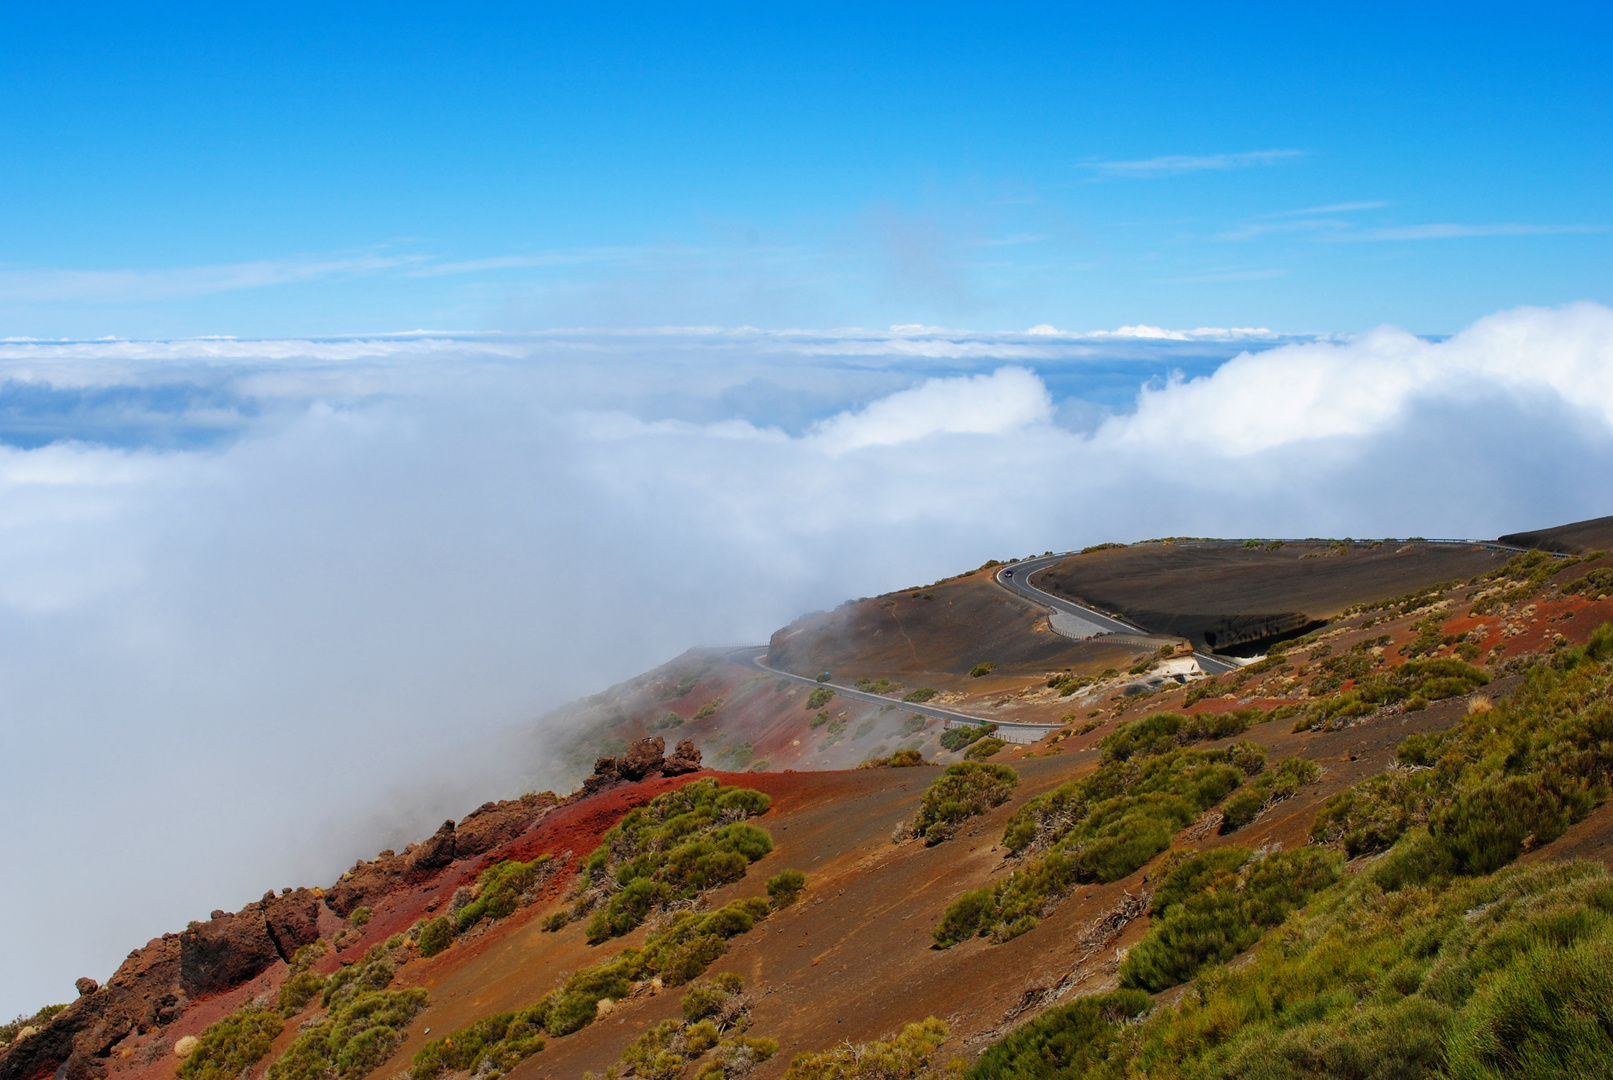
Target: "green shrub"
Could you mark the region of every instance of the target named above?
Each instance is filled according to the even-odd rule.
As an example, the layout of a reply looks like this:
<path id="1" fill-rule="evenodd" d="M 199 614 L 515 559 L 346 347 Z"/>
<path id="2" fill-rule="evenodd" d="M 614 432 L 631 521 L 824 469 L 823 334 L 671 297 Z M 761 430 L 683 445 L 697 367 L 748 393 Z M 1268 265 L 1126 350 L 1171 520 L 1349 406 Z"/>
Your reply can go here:
<path id="1" fill-rule="evenodd" d="M 950 751 L 961 750 L 978 740 L 994 733 L 997 729 L 995 724 L 973 724 L 961 723 L 944 731 L 939 740 L 942 747 Z"/>
<path id="2" fill-rule="evenodd" d="M 267 1072 L 267 1080 L 325 1080 L 332 1075 L 350 1080 L 356 1080 L 385 1062 L 402 1041 L 401 1030 L 430 1002 L 427 991 L 417 988 L 393 991 L 361 989 L 373 979 L 374 973 L 345 983 L 357 992 L 332 998 L 326 1019 L 305 1028 Z"/>
<path id="3" fill-rule="evenodd" d="M 569 924 L 571 920 L 570 912 L 562 908 L 545 917 L 540 928 L 545 932 L 557 932 Z"/>
<path id="4" fill-rule="evenodd" d="M 487 1061 L 501 1071 L 508 1071 L 525 1058 L 544 1049 L 544 1039 L 540 1036 L 548 1023 L 552 1000 L 546 996 L 528 1009 L 494 1014 L 478 1021 L 470 1027 L 428 1042 L 413 1056 L 412 1080 L 432 1080 L 446 1073 L 477 1073 Z"/>
<path id="5" fill-rule="evenodd" d="M 1091 1027 L 1085 1041 L 1104 1047 L 1075 1067 L 1038 1074 L 1076 1080 L 1109 1080 L 1123 1076 L 1339 1077 L 1478 1078 L 1603 1075 L 1613 1055 L 1613 883 L 1600 865 L 1577 863 L 1514 867 L 1486 877 L 1446 879 L 1385 896 L 1368 874 L 1353 875 L 1312 896 L 1307 907 L 1266 938 L 1247 967 L 1206 969 L 1176 1007 L 1158 1008 L 1139 1022 L 1121 1018 Z"/>
<path id="6" fill-rule="evenodd" d="M 910 736 L 924 730 L 929 719 L 921 714 L 913 713 L 904 720 L 898 731 L 899 736 Z"/>
<path id="7" fill-rule="evenodd" d="M 274 1013 L 248 1007 L 231 1014 L 201 1031 L 195 1049 L 178 1065 L 177 1074 L 184 1080 L 232 1080 L 267 1054 L 283 1027 L 280 1017 Z"/>
<path id="8" fill-rule="evenodd" d="M 1224 835 L 1246 825 L 1265 809 L 1295 795 L 1300 787 L 1318 777 L 1321 771 L 1316 764 L 1302 758 L 1294 757 L 1285 760 L 1272 769 L 1266 771 L 1228 798 L 1222 808 L 1223 818 L 1220 830 Z"/>
<path id="9" fill-rule="evenodd" d="M 743 820 L 766 812 L 771 799 L 759 791 L 721 785 L 707 778 L 659 796 L 646 805 L 629 812 L 605 837 L 586 863 L 584 884 L 602 882 L 608 874 L 619 887 L 605 906 L 595 910 L 585 930 L 591 943 L 625 933 L 643 922 L 654 911 L 694 897 L 708 889 L 743 877 L 749 865 L 773 849 L 769 834 Z"/>
<path id="10" fill-rule="evenodd" d="M 994 755 L 1008 745 L 1003 739 L 992 737 L 987 737 L 977 741 L 968 748 L 965 754 L 966 758 L 977 760 L 989 758 Z"/>
<path id="11" fill-rule="evenodd" d="M 1172 880 L 1181 875 L 1197 889 L 1174 888 L 1161 918 L 1156 920 L 1143 940 L 1129 951 L 1118 973 L 1123 987 L 1158 992 L 1191 978 L 1203 967 L 1228 961 L 1260 939 L 1265 930 L 1282 922 L 1294 909 L 1338 878 L 1339 857 L 1310 847 L 1250 862 L 1235 873 L 1228 865 L 1231 854 L 1208 855 L 1182 865 L 1172 872 Z"/>
<path id="12" fill-rule="evenodd" d="M 1158 754 L 1195 742 L 1230 737 L 1243 733 L 1254 722 L 1263 722 L 1267 717 L 1260 709 L 1247 709 L 1224 714 L 1197 714 L 1189 717 L 1167 712 L 1156 713 L 1120 725 L 1099 743 L 1101 756 L 1106 761 L 1125 761 L 1134 756 Z"/>
<path id="13" fill-rule="evenodd" d="M 858 768 L 893 768 L 914 767 L 928 764 L 918 749 L 902 749 L 887 757 L 880 757 L 870 758 L 859 764 Z"/>
<path id="14" fill-rule="evenodd" d="M 932 845 L 948 838 L 961 822 L 1004 803 L 1018 783 L 1018 773 L 1008 766 L 974 762 L 962 762 L 948 766 L 923 794 L 912 828 L 914 833 L 922 836 Z"/>
<path id="15" fill-rule="evenodd" d="M 1327 800 L 1312 827 L 1313 841 L 1341 845 L 1351 857 L 1387 849 L 1408 830 L 1426 824 L 1430 842 L 1440 850 L 1427 854 L 1429 862 L 1459 873 L 1487 873 L 1510 861 L 1529 847 L 1551 841 L 1606 797 L 1613 760 L 1613 705 L 1607 701 L 1608 673 L 1592 662 L 1563 670 L 1544 664 L 1533 667 L 1517 690 L 1489 711 L 1471 714 L 1445 733 L 1414 735 L 1403 741 L 1396 756 L 1417 771 L 1399 770 L 1372 778 Z M 1432 661 L 1437 665 L 1460 664 L 1456 661 Z"/>
<path id="16" fill-rule="evenodd" d="M 783 1075 L 783 1080 L 926 1080 L 938 1071 L 932 1067 L 933 1058 L 949 1036 L 948 1026 L 933 1016 L 921 1022 L 907 1025 L 895 1039 L 888 1043 L 844 1044 L 822 1052 L 797 1054 Z"/>
<path id="17" fill-rule="evenodd" d="M 277 1000 L 277 1008 L 282 1018 L 288 1018 L 300 1011 L 312 1000 L 321 995 L 326 980 L 323 976 L 313 971 L 303 970 L 289 976 L 280 989 Z"/>
<path id="18" fill-rule="evenodd" d="M 976 665 L 970 670 L 969 675 L 972 678 L 978 678 L 990 674 L 995 668 L 994 662 L 983 662 Z"/>
<path id="19" fill-rule="evenodd" d="M 767 881 L 766 888 L 775 908 L 783 908 L 794 903 L 806 884 L 806 876 L 800 871 L 793 869 L 785 869 Z"/>
<path id="20" fill-rule="evenodd" d="M 1078 881 L 1110 882 L 1128 876 L 1169 846 L 1172 836 L 1238 787 L 1246 774 L 1231 761 L 1250 752 L 1241 744 L 1217 751 L 1181 749 L 1109 762 L 1092 774 L 1035 797 L 1010 818 L 1001 841 L 1014 854 L 1047 851 L 990 888 L 965 895 L 953 904 L 932 933 L 943 949 L 979 932 L 1003 942 L 1034 927 L 1041 914 Z"/>
<path id="21" fill-rule="evenodd" d="M 536 883 L 540 870 L 553 856 L 545 853 L 527 864 L 512 860 L 497 863 L 480 873 L 477 880 L 478 895 L 460 911 L 456 918 L 457 931 L 463 932 L 484 918 L 495 920 L 511 915 L 521 904 L 523 895 Z"/>
<path id="22" fill-rule="evenodd" d="M 707 719 L 712 716 L 723 706 L 725 698 L 719 697 L 702 705 L 693 715 L 692 719 L 696 721 Z"/>
<path id="23" fill-rule="evenodd" d="M 1115 1048 L 1123 1033 L 1120 1024 L 1148 1012 L 1153 1002 L 1147 994 L 1131 989 L 1081 998 L 1048 1011 L 1020 1027 L 986 1051 L 964 1075 L 964 1080 L 1044 1080 L 1052 1077 L 1075 1076 L 1103 1062 Z"/>
<path id="24" fill-rule="evenodd" d="M 428 958 L 445 950 L 452 942 L 454 935 L 454 923 L 448 916 L 438 916 L 421 925 L 418 937 L 418 950 L 421 957 Z"/>
<path id="25" fill-rule="evenodd" d="M 835 697 L 835 691 L 825 686 L 820 686 L 811 691 L 806 700 L 805 705 L 806 709 L 811 710 L 821 709 Z"/>
<path id="26" fill-rule="evenodd" d="M 695 986 L 681 1000 L 681 1010 L 686 1022 L 692 1024 L 719 1015 L 722 1011 L 724 1004 L 743 991 L 743 978 L 735 973 L 720 973 L 703 983 Z"/>
<path id="27" fill-rule="evenodd" d="M 350 925 L 356 928 L 361 928 L 368 924 L 372 916 L 372 909 L 368 906 L 359 906 L 353 910 L 350 916 Z"/>

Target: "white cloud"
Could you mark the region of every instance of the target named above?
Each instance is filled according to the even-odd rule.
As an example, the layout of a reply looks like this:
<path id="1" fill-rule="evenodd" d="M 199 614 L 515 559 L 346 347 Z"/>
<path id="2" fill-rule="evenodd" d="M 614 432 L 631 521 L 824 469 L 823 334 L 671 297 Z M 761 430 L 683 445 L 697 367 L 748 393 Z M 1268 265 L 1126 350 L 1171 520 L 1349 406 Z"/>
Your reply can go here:
<path id="1" fill-rule="evenodd" d="M 1306 152 L 1295 149 L 1272 149 L 1259 151 L 1205 155 L 1172 155 L 1136 160 L 1113 160 L 1087 163 L 1086 167 L 1107 175 L 1141 178 L 1151 178 L 1178 175 L 1194 172 L 1221 171 L 1268 164 L 1303 156 Z"/>
<path id="2" fill-rule="evenodd" d="M 1052 402 L 1043 382 L 1027 369 L 1006 366 L 992 374 L 928 380 L 920 386 L 892 394 L 856 412 L 844 412 L 814 425 L 811 438 L 831 453 L 841 453 L 869 446 L 892 446 L 939 434 L 1002 435 L 1033 424 L 1047 423 L 1052 415 Z"/>
<path id="3" fill-rule="evenodd" d="M 154 934 L 294 882 L 329 882 L 344 865 L 535 780 L 547 763 L 510 755 L 497 733 L 553 704 L 645 669 L 695 643 L 758 640 L 802 611 L 976 566 L 985 558 L 1153 535 L 1483 535 L 1603 514 L 1613 505 L 1613 310 L 1587 305 L 1501 312 L 1440 343 L 1386 328 L 1347 342 L 1283 342 L 1267 330 L 1130 326 L 1097 334 L 906 327 L 897 332 L 696 328 L 287 342 L 198 341 L 0 344 L 0 379 L 105 392 L 199 386 L 245 406 L 231 438 L 195 448 L 70 444 L 0 451 L 0 757 L 13 765 L 0 806 L 41 889 L 0 893 L 0 1010 L 66 998 L 74 976 L 105 977 L 129 948 Z M 1209 375 L 1144 389 L 1127 416 L 1061 401 L 1083 433 L 1054 424 L 1052 386 L 1076 377 L 1085 358 L 1201 350 L 1250 348 Z M 768 414 L 803 403 L 793 427 Z"/>

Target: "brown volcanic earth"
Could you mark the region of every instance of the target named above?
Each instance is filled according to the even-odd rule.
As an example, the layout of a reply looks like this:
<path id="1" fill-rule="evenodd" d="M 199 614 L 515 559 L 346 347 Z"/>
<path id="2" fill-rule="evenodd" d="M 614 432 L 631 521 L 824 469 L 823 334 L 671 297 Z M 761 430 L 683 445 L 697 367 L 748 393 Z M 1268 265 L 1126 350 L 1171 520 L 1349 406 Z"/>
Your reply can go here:
<path id="1" fill-rule="evenodd" d="M 1500 567 L 1513 552 L 1493 546 L 1386 542 L 1335 543 L 1325 542 L 1246 547 L 1238 543 L 1155 543 L 1095 551 L 1051 566 L 1032 577 L 1037 587 L 1102 611 L 1117 613 L 1151 632 L 1186 637 L 1195 647 L 1251 655 L 1273 641 L 1319 626 L 1353 605 L 1411 592 L 1441 582 L 1464 579 Z"/>
<path id="2" fill-rule="evenodd" d="M 775 847 L 742 880 L 707 893 L 705 907 L 764 894 L 764 881 L 785 867 L 807 873 L 804 897 L 736 938 L 710 970 L 739 972 L 755 1000 L 751 1033 L 779 1040 L 780 1053 L 755 1071 L 762 1080 L 780 1076 L 795 1053 L 892 1035 L 905 1024 L 934 1014 L 952 1026 L 952 1049 L 969 1057 L 1033 1014 L 1040 990 L 1112 986 L 1118 954 L 1147 932 L 1148 917 L 1115 918 L 1157 868 L 1158 859 L 1116 883 L 1078 887 L 1032 931 L 999 945 L 978 938 L 944 951 L 931 948 L 931 928 L 958 893 L 997 880 L 1014 865 L 998 842 L 1005 820 L 1029 798 L 1097 767 L 1096 744 L 1120 719 L 1162 709 L 1198 713 L 1305 700 L 1321 674 L 1321 658 L 1371 644 L 1384 665 L 1400 663 L 1429 609 L 1394 617 L 1380 610 L 1343 614 L 1345 606 L 1494 569 L 1511 553 L 1482 549 L 1365 549 L 1306 560 L 1307 553 L 1157 544 L 1091 553 L 1051 568 L 1041 584 L 1096 581 L 1128 586 L 1160 611 L 1215 613 L 1294 611 L 1329 624 L 1274 664 L 1186 687 L 1146 675 L 1101 675 L 1140 653 L 1139 647 L 1065 641 L 1044 632 L 1045 618 L 977 572 L 946 583 L 872 599 L 799 621 L 775 637 L 776 665 L 896 682 L 889 706 L 828 704 L 836 733 L 803 703 L 807 689 L 729 660 L 722 651 L 698 651 L 558 713 L 581 780 L 597 749 L 613 755 L 574 796 L 534 795 L 487 805 L 405 850 L 362 861 L 329 888 L 273 895 L 138 948 L 104 987 L 93 987 L 40 1030 L 0 1048 L 0 1080 L 171 1080 L 179 1063 L 173 1046 L 252 1000 L 273 1001 L 297 945 L 319 938 L 335 944 L 315 968 L 328 974 L 447 906 L 455 891 L 497 861 L 551 854 L 561 868 L 525 907 L 472 929 L 441 954 L 401 965 L 393 987 L 424 987 L 432 998 L 393 1057 L 369 1075 L 379 1080 L 405 1074 L 419 1045 L 497 1012 L 530 1005 L 576 970 L 643 941 L 646 929 L 590 947 L 579 923 L 544 933 L 542 920 L 569 903 L 578 866 L 626 811 L 703 776 L 766 791 L 773 804 L 755 823 L 769 831 Z M 939 747 L 940 723 L 913 723 L 898 703 L 904 686 L 938 688 L 961 711 L 1065 722 L 1034 747 L 1007 747 L 992 760 L 1012 764 L 1022 777 L 1012 798 L 939 846 L 891 842 L 894 825 L 910 820 L 937 767 L 850 769 L 874 750 L 915 744 L 932 763 L 960 757 Z M 1322 765 L 1322 777 L 1230 837 L 1190 825 L 1173 846 L 1300 846 L 1323 799 L 1388 767 L 1406 735 L 1452 726 L 1466 709 L 1458 698 L 1412 713 L 1387 708 L 1339 730 L 1294 732 L 1283 722 L 1254 726 L 1241 736 L 1268 747 L 1272 763 L 1297 754 Z M 1605 594 L 1554 594 L 1475 618 L 1468 610 L 1482 583 L 1453 586 L 1442 602 L 1438 657 L 1476 648 L 1492 668 L 1586 638 L 1613 613 Z M 638 1032 L 678 1014 L 680 991 L 645 987 L 590 1026 L 558 1039 L 511 1071 L 516 1080 L 577 1077 L 611 1067 Z M 1612 803 L 1528 857 L 1613 859 Z M 641 742 L 652 735 L 697 743 L 709 765 L 726 760 L 767 771 L 660 775 L 661 748 Z M 259 1080 L 317 1008 L 290 1020 L 269 1054 L 243 1076 Z M 1071 695 L 1047 683 L 1065 672 L 1100 676 Z M 999 665 L 990 677 L 969 680 L 968 667 L 988 658 Z M 1150 586 L 1142 565 L 1187 587 Z M 361 930 L 344 918 L 362 904 L 373 914 Z M 1502 675 L 1486 691 L 1499 698 L 1518 678 Z M 1613 567 L 1601 557 L 1558 576 Z"/>

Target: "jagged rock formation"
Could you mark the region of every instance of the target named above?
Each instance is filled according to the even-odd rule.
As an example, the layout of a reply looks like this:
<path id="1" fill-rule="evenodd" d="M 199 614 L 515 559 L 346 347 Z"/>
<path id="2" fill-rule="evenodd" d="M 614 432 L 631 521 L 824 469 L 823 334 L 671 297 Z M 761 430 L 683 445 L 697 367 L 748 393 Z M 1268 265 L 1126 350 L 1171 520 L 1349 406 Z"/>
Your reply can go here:
<path id="1" fill-rule="evenodd" d="M 116 1044 L 132 1033 L 171 1023 L 193 1002 L 236 988 L 283 961 L 289 962 L 298 949 L 319 939 L 321 913 L 347 918 L 353 910 L 396 889 L 426 882 L 457 860 L 478 856 L 519 836 L 561 802 L 552 792 L 484 804 L 457 825 L 448 820 L 430 838 L 406 848 L 402 854 L 384 850 L 370 863 L 362 860 L 329 890 L 285 889 L 279 896 L 271 892 L 237 912 L 214 911 L 208 921 L 195 923 L 179 934 L 167 934 L 132 952 L 105 986 L 85 977 L 76 983 L 80 997 L 33 1034 L 0 1048 L 0 1080 L 91 1080 L 102 1075 Z"/>
<path id="2" fill-rule="evenodd" d="M 631 783 L 658 776 L 679 776 L 701 769 L 701 753 L 691 738 L 680 740 L 671 758 L 665 757 L 665 740 L 660 736 L 638 740 L 621 757 L 601 757 L 596 760 L 593 774 L 584 782 L 582 793 L 584 797 L 621 783 Z"/>

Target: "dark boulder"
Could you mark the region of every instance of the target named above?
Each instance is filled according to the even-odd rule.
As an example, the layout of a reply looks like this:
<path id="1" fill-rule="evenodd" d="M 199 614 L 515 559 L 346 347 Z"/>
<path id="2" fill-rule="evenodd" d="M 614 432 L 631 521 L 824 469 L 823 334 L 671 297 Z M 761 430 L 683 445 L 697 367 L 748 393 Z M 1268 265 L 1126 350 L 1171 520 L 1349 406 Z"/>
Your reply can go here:
<path id="1" fill-rule="evenodd" d="M 318 939 L 319 897 L 304 887 L 287 894 L 266 899 L 263 905 L 267 928 L 280 957 L 289 962 L 299 948 L 311 944 Z"/>
<path id="2" fill-rule="evenodd" d="M 657 736 L 636 741 L 630 748 L 628 752 L 615 762 L 616 773 L 624 780 L 635 782 L 652 775 L 660 775 L 665 753 L 665 740 Z"/>
<path id="3" fill-rule="evenodd" d="M 692 739 L 684 738 L 678 743 L 672 756 L 666 759 L 661 770 L 664 776 L 677 776 L 698 771 L 702 766 L 702 756 Z"/>
<path id="4" fill-rule="evenodd" d="M 180 933 L 180 983 L 188 995 L 195 996 L 216 993 L 237 986 L 260 973 L 282 958 L 270 934 L 261 906 L 253 903 L 235 915 L 224 914 Z"/>
<path id="5" fill-rule="evenodd" d="M 408 881 L 417 882 L 426 879 L 453 862 L 457 855 L 457 836 L 455 822 L 447 819 L 432 836 L 406 853 L 404 860 L 404 876 Z"/>

